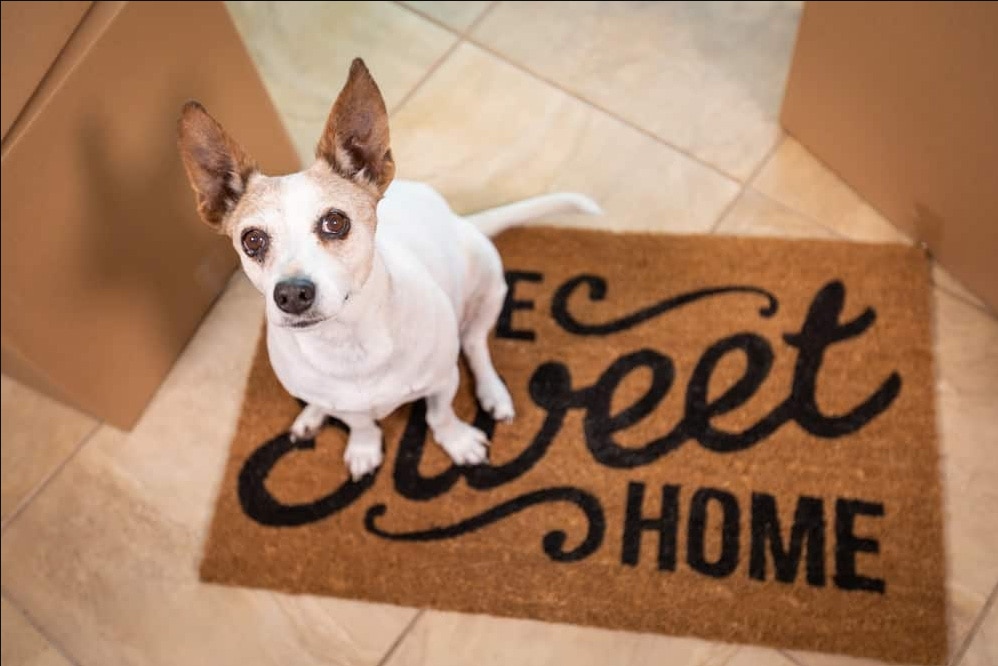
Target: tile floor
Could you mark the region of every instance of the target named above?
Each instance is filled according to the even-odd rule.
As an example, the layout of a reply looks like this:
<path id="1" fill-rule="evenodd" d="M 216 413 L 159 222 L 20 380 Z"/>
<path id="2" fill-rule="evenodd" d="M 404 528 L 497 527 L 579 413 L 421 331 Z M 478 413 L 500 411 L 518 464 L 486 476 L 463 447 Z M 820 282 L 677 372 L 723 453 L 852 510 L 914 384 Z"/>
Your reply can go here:
<path id="1" fill-rule="evenodd" d="M 588 192 L 605 206 L 608 216 L 592 223 L 664 231 L 909 241 L 778 127 L 777 114 L 800 11 L 800 3 L 516 3 L 512 2 L 232 3 L 228 5 L 303 157 L 307 159 L 352 56 L 364 56 L 387 97 L 400 176 L 429 180 L 462 212 L 559 187 Z M 195 573 L 262 312 L 256 292 L 237 274 L 177 364 L 137 428 L 127 435 L 2 378 L 2 665 L 127 664 L 621 664 L 817 666 L 864 663 L 843 657 L 500 619 L 201 585 Z M 939 404 L 949 558 L 951 663 L 970 666 L 998 664 L 998 414 L 998 320 L 943 270 L 934 270 Z"/>

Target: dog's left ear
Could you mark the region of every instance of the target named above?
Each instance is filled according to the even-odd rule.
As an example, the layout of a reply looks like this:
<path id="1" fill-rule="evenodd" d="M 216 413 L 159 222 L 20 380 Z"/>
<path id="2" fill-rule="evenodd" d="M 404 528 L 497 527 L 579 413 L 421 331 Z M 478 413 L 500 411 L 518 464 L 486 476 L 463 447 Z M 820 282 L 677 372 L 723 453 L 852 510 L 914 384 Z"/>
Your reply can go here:
<path id="1" fill-rule="evenodd" d="M 395 166 L 390 147 L 388 116 L 384 100 L 378 87 L 362 59 L 358 58 L 352 62 L 347 81 L 333 106 L 316 150 L 317 156 L 327 162 L 335 172 L 344 177 L 372 190 L 380 197 L 395 176 Z"/>

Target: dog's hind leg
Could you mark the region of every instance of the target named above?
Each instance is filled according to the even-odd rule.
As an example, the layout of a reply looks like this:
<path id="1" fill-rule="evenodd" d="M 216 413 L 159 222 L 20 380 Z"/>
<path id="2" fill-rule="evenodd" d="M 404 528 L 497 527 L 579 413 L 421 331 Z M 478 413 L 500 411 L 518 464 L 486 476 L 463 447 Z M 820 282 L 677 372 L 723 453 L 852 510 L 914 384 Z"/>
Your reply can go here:
<path id="1" fill-rule="evenodd" d="M 445 385 L 435 392 L 427 396 L 427 407 L 426 422 L 430 427 L 436 440 L 457 465 L 474 465 L 486 462 L 488 439 L 483 432 L 459 419 L 453 409 L 453 401 L 456 394 L 460 377 L 456 363 Z"/>
<path id="2" fill-rule="evenodd" d="M 510 394 L 494 367 L 488 346 L 488 337 L 499 316 L 507 291 L 507 287 L 500 273 L 478 297 L 473 311 L 462 332 L 462 348 L 476 381 L 476 394 L 480 405 L 498 421 L 510 421 L 514 416 L 514 407 Z"/>

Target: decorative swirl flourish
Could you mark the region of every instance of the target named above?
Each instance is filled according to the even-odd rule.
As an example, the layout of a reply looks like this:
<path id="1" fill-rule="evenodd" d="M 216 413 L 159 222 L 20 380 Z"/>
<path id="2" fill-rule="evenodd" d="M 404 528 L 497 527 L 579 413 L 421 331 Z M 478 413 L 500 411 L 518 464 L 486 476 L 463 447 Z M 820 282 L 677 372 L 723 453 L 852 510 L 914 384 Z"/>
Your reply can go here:
<path id="1" fill-rule="evenodd" d="M 578 335 L 601 336 L 624 331 L 656 317 L 666 312 L 696 301 L 727 293 L 747 293 L 759 295 L 767 299 L 767 304 L 758 311 L 760 315 L 767 318 L 772 317 L 778 310 L 779 304 L 775 295 L 764 289 L 751 286 L 728 286 L 702 289 L 666 298 L 658 303 L 617 319 L 598 324 L 590 324 L 578 321 L 568 310 L 568 301 L 575 291 L 583 284 L 588 286 L 588 296 L 591 301 L 603 301 L 607 294 L 607 283 L 603 278 L 594 275 L 582 274 L 568 280 L 558 288 L 552 300 L 552 315 L 558 324 L 567 332 Z"/>
<path id="2" fill-rule="evenodd" d="M 564 486 L 537 490 L 514 498 L 476 515 L 449 526 L 435 527 L 419 531 L 392 533 L 376 525 L 376 520 L 388 511 L 384 503 L 374 504 L 367 510 L 364 520 L 365 529 L 382 538 L 399 541 L 433 541 L 454 538 L 478 530 L 535 505 L 551 502 L 570 502 L 580 508 L 588 521 L 588 529 L 584 540 L 574 548 L 566 551 L 567 534 L 561 530 L 553 530 L 544 535 L 542 542 L 543 549 L 550 559 L 561 562 L 569 562 L 582 560 L 597 550 L 603 541 L 605 530 L 605 517 L 599 500 L 591 494 L 575 487 Z"/>
<path id="3" fill-rule="evenodd" d="M 293 441 L 288 433 L 283 433 L 264 444 L 247 459 L 240 471 L 238 479 L 238 496 L 242 510 L 252 519 L 266 526 L 300 526 L 326 518 L 346 508 L 374 484 L 375 475 L 368 475 L 357 482 L 348 478 L 331 493 L 312 502 L 296 504 L 284 504 L 274 498 L 265 485 L 267 477 L 282 457 L 295 450 L 310 450 L 315 448 L 315 439 Z M 339 422 L 330 419 L 333 425 L 345 429 Z"/>

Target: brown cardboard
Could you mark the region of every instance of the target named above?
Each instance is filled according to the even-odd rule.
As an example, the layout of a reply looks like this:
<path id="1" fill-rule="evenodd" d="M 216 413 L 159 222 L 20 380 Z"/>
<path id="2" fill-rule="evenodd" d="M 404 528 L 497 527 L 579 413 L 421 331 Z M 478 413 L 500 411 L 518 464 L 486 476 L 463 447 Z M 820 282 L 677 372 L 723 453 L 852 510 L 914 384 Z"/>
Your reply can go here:
<path id="1" fill-rule="evenodd" d="M 176 148 L 176 121 L 183 102 L 198 98 L 239 138 L 267 172 L 286 172 L 299 168 L 298 158 L 223 3 L 158 3 L 96 2 L 5 137 L 2 160 L 2 371 L 124 429 L 132 426 L 233 271 L 237 259 L 227 239 L 213 233 L 199 220 Z"/>
<path id="2" fill-rule="evenodd" d="M 47 2 L 5 1 L 0 6 L 0 78 L 3 82 L 3 94 L 0 100 L 0 123 L 4 137 L 43 77 L 71 35 L 93 3 L 88 1 Z"/>
<path id="3" fill-rule="evenodd" d="M 998 309 L 998 135 L 998 4 L 970 2 L 899 2 L 827 3 L 806 2 L 781 113 L 785 129 L 897 226 L 928 246 L 938 261 L 994 309 Z"/>

